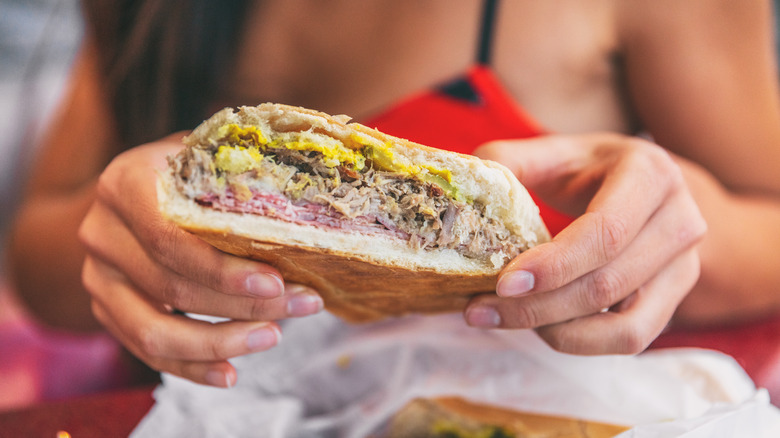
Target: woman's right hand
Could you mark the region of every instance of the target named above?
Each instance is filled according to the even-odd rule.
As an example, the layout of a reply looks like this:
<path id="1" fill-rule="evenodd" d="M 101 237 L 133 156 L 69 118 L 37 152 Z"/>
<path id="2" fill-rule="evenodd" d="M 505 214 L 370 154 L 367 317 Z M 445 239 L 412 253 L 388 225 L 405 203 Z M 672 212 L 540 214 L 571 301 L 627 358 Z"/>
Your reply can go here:
<path id="1" fill-rule="evenodd" d="M 82 274 L 83 283 L 91 295 L 94 315 L 134 354 L 155 370 L 171 373 L 199 383 L 228 388 L 236 383 L 236 372 L 226 359 L 268 349 L 279 343 L 281 331 L 275 320 L 312 314 L 322 310 L 322 301 L 315 291 L 300 285 L 285 285 L 279 272 L 269 265 L 225 254 L 161 217 L 157 204 L 156 182 L 158 173 L 167 166 L 166 156 L 175 154 L 182 146 L 178 139 L 169 138 L 132 149 L 116 157 L 99 178 L 95 201 L 81 225 L 78 235 L 87 252 Z M 211 323 L 189 318 L 173 310 L 228 318 L 225 322 Z"/>

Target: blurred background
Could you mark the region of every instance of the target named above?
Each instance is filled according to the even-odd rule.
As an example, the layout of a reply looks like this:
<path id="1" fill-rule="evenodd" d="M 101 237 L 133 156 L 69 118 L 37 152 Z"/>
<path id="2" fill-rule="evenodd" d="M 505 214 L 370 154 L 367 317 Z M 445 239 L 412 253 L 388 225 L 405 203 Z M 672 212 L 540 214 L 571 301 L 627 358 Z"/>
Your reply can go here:
<path id="1" fill-rule="evenodd" d="M 78 0 L 0 0 L 0 158 L 0 254 L 4 259 L 8 227 L 18 202 L 28 168 L 35 157 L 37 138 L 55 111 L 58 102 L 66 88 L 66 79 L 83 33 L 83 27 Z M 116 374 L 115 365 L 121 352 L 117 345 L 105 335 L 85 336 L 56 332 L 39 325 L 27 315 L 15 296 L 4 268 L 0 268 L 0 410 L 26 406 L 40 401 L 56 399 L 108 389 L 122 381 Z"/>

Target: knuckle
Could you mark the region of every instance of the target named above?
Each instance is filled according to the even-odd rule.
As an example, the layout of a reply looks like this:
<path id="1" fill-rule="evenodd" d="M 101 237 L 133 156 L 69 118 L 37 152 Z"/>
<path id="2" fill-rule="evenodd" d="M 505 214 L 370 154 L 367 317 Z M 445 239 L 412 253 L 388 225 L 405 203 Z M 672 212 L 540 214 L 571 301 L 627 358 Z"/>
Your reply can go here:
<path id="1" fill-rule="evenodd" d="M 572 354 L 577 353 L 581 353 L 581 347 L 573 348 L 580 344 L 574 339 L 572 339 L 571 333 L 567 330 L 562 330 L 555 327 L 551 326 L 549 327 L 544 327 L 536 330 L 542 339 L 554 350 L 559 352 Z"/>
<path id="2" fill-rule="evenodd" d="M 102 173 L 98 176 L 96 184 L 96 197 L 110 204 L 111 200 L 118 199 L 122 195 L 122 191 L 121 187 L 123 183 L 122 179 L 127 175 L 126 168 L 120 164 L 121 160 L 116 157 L 106 167 Z"/>
<path id="3" fill-rule="evenodd" d="M 629 355 L 638 354 L 645 350 L 649 345 L 653 338 L 644 326 L 637 324 L 631 324 L 625 326 L 620 330 L 617 341 L 615 354 L 625 354 Z"/>
<path id="4" fill-rule="evenodd" d="M 207 350 L 210 356 L 210 359 L 215 360 L 227 359 L 231 356 L 226 345 L 226 343 L 217 341 L 212 341 L 207 344 Z"/>
<path id="5" fill-rule="evenodd" d="M 108 295 L 111 291 L 112 287 L 110 275 L 105 272 L 105 267 L 96 259 L 88 255 L 84 260 L 81 271 L 81 284 L 86 292 L 89 294 L 92 299 L 100 299 Z"/>
<path id="6" fill-rule="evenodd" d="M 608 308 L 617 302 L 627 287 L 625 277 L 616 271 L 609 269 L 601 269 L 592 273 L 590 277 L 590 286 L 584 295 L 586 307 L 591 310 L 598 310 Z"/>
<path id="7" fill-rule="evenodd" d="M 162 345 L 161 330 L 158 329 L 156 324 L 150 323 L 137 328 L 135 334 L 136 344 L 144 356 L 149 357 L 160 357 L 164 352 Z"/>
<path id="8" fill-rule="evenodd" d="M 230 281 L 228 273 L 230 270 L 226 269 L 222 257 L 216 257 L 216 259 L 201 271 L 203 276 L 202 282 L 222 292 L 231 292 L 236 288 L 232 286 L 236 281 Z"/>
<path id="9" fill-rule="evenodd" d="M 621 252 L 629 238 L 628 226 L 623 218 L 615 214 L 600 213 L 597 220 L 599 224 L 597 238 L 599 239 L 603 260 L 611 260 Z"/>
<path id="10" fill-rule="evenodd" d="M 135 356 L 148 366 L 148 367 L 157 372 L 171 372 L 170 361 L 166 359 L 160 357 L 150 356 L 145 355 L 144 351 L 139 351 L 131 346 L 127 349 Z"/>
<path id="11" fill-rule="evenodd" d="M 158 228 L 154 236 L 150 239 L 146 243 L 151 254 L 159 260 L 165 259 L 167 258 L 174 259 L 178 253 L 177 236 L 177 231 L 174 225 L 170 224 L 169 226 L 163 226 Z"/>
<path id="12" fill-rule="evenodd" d="M 601 154 L 606 154 L 616 150 L 630 142 L 632 138 L 624 134 L 610 131 L 599 131 L 586 134 L 584 138 L 588 140 L 589 143 L 595 145 L 594 152 Z"/>
<path id="13" fill-rule="evenodd" d="M 93 204 L 80 224 L 76 232 L 76 237 L 78 242 L 87 254 L 103 255 L 105 252 L 104 248 L 106 244 L 106 240 L 104 234 L 108 225 L 105 220 L 105 217 L 101 216 L 100 206 Z"/>
<path id="14" fill-rule="evenodd" d="M 562 247 L 554 241 L 549 243 L 535 248 L 537 250 L 536 259 L 542 261 L 534 265 L 536 279 L 539 283 L 535 286 L 541 290 L 549 290 L 559 288 L 570 281 L 574 278 L 577 264 L 576 255 Z"/>
<path id="15" fill-rule="evenodd" d="M 250 319 L 255 320 L 263 320 L 268 319 L 268 302 L 263 299 L 251 299 L 251 303 L 249 307 L 249 313 Z"/>
<path id="16" fill-rule="evenodd" d="M 693 220 L 695 221 L 690 221 L 680 227 L 677 233 L 677 239 L 682 247 L 688 247 L 695 244 L 703 239 L 707 231 L 707 224 L 702 220 Z"/>
<path id="17" fill-rule="evenodd" d="M 77 231 L 77 236 L 78 240 L 82 246 L 89 250 L 94 247 L 93 239 L 92 234 L 92 228 L 89 224 L 91 217 L 89 213 L 82 222 L 79 227 Z"/>
<path id="18" fill-rule="evenodd" d="M 191 288 L 187 287 L 184 282 L 174 278 L 171 278 L 166 280 L 161 289 L 162 292 L 163 302 L 172 306 L 177 309 L 186 311 L 190 310 L 194 310 L 194 303 L 195 299 L 193 294 Z"/>
<path id="19" fill-rule="evenodd" d="M 634 172 L 641 174 L 651 182 L 653 187 L 665 187 L 669 189 L 677 188 L 684 185 L 684 178 L 681 169 L 666 150 L 660 146 L 649 141 L 640 138 L 632 137 L 626 140 L 630 146 L 626 155 Z"/>
<path id="20" fill-rule="evenodd" d="M 87 256 L 84 261 L 81 272 L 81 282 L 86 290 L 90 295 L 94 295 L 94 291 L 97 289 L 96 278 L 94 271 L 94 263 L 91 257 Z"/>
<path id="21" fill-rule="evenodd" d="M 541 326 L 543 323 L 541 315 L 535 306 L 526 304 L 519 303 L 511 308 L 511 318 L 506 318 L 510 320 L 513 327 L 522 329 L 527 328 L 533 328 Z"/>
<path id="22" fill-rule="evenodd" d="M 111 162 L 102 173 L 98 176 L 96 186 L 96 197 L 99 199 L 110 199 L 114 192 L 113 188 L 115 184 L 114 179 L 110 171 L 114 166 Z"/>
<path id="23" fill-rule="evenodd" d="M 168 267 L 182 276 L 213 289 L 221 291 L 227 291 L 231 290 L 226 278 L 225 260 L 221 254 L 209 247 L 197 257 L 187 253 L 194 251 L 183 239 L 197 239 L 195 236 L 190 236 L 173 224 L 165 224 L 156 231 L 156 238 L 149 240 L 151 257 L 162 265 Z"/>
<path id="24" fill-rule="evenodd" d="M 659 183 L 666 183 L 667 187 L 676 188 L 684 186 L 684 179 L 682 171 L 665 149 L 655 144 L 648 142 L 644 142 L 645 146 L 642 150 L 647 158 L 647 162 L 650 166 L 649 170 L 655 177 L 655 182 Z"/>
<path id="25" fill-rule="evenodd" d="M 102 306 L 93 298 L 90 303 L 91 311 L 95 318 L 101 325 L 106 326 L 109 318 Z"/>
<path id="26" fill-rule="evenodd" d="M 701 262 L 698 250 L 692 249 L 683 255 L 679 261 L 682 273 L 679 277 L 679 282 L 680 290 L 683 295 L 680 299 L 692 289 L 701 276 Z"/>
<path id="27" fill-rule="evenodd" d="M 679 228 L 677 232 L 677 240 L 684 246 L 690 246 L 702 240 L 708 231 L 708 224 L 701 214 L 698 209 L 695 209 L 690 219 L 684 222 Z"/>

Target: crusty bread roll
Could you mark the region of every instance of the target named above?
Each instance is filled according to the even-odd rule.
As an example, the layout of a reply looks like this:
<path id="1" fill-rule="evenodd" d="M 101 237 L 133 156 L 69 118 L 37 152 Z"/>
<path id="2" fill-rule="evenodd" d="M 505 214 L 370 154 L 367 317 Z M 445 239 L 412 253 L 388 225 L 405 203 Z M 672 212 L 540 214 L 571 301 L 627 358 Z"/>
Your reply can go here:
<path id="1" fill-rule="evenodd" d="M 166 217 L 225 252 L 266 262 L 278 268 L 287 282 L 310 285 L 321 294 L 328 310 L 349 321 L 362 322 L 411 313 L 461 311 L 472 294 L 494 291 L 498 272 L 516 254 L 550 238 L 530 195 L 504 166 L 471 156 L 438 150 L 385 134 L 356 123 L 348 123 L 348 118 L 296 107 L 266 103 L 255 107 L 222 110 L 196 128 L 184 141 L 186 148 L 170 161 L 170 171 L 160 177 L 158 188 L 160 209 Z M 424 223 L 424 232 L 410 231 L 408 221 Z M 335 187 L 332 192 L 323 191 L 325 187 Z M 384 191 L 377 195 L 373 185 Z"/>
<path id="2" fill-rule="evenodd" d="M 488 437 L 493 438 L 604 438 L 613 437 L 629 429 L 628 427 L 563 417 L 520 412 L 496 406 L 477 403 L 458 397 L 443 397 L 439 398 L 422 398 L 414 399 L 406 405 L 393 417 L 383 438 L 454 438 Z"/>

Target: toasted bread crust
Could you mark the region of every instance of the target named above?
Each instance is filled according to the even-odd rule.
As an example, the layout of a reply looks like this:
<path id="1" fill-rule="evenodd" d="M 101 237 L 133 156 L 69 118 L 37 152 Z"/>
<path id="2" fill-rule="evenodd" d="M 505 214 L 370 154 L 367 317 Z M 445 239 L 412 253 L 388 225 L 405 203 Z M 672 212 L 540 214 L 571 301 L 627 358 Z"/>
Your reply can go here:
<path id="1" fill-rule="evenodd" d="M 443 273 L 432 270 L 411 270 L 407 268 L 383 265 L 357 258 L 352 254 L 334 250 L 260 241 L 242 236 L 195 226 L 183 227 L 219 249 L 227 253 L 267 263 L 280 271 L 286 282 L 308 285 L 318 291 L 330 312 L 349 322 L 360 323 L 412 313 L 437 313 L 462 311 L 471 297 L 477 293 L 494 291 L 498 274 L 470 274 Z"/>

